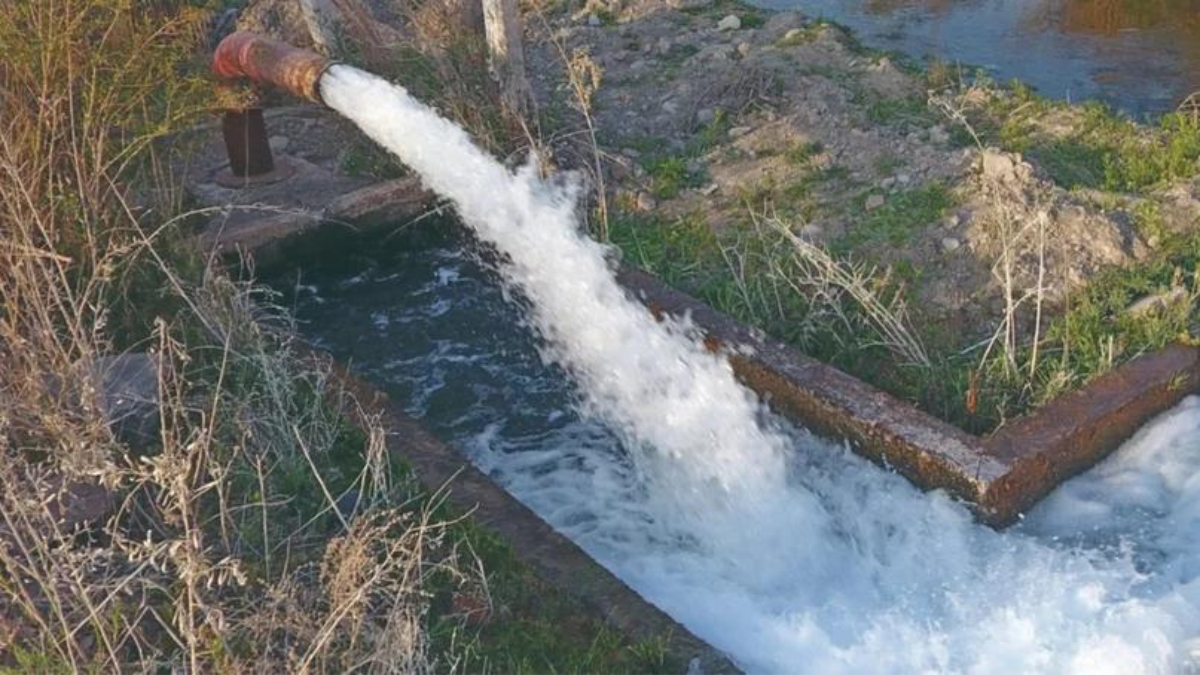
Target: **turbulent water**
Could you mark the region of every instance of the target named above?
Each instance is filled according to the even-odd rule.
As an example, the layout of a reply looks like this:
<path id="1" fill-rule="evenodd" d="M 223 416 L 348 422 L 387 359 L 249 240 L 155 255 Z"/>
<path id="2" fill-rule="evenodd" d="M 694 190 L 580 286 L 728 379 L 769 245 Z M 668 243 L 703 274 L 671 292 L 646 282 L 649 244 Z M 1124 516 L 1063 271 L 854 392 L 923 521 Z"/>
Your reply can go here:
<path id="1" fill-rule="evenodd" d="M 374 363 L 385 376 L 417 378 L 412 406 L 441 422 L 482 468 L 647 597 L 750 670 L 780 672 L 1167 672 L 1198 669 L 1200 637 L 1200 401 L 1191 398 L 1095 470 L 1063 487 L 1019 528 L 1002 535 L 975 525 L 965 510 L 940 493 L 921 494 L 902 479 L 772 419 L 734 379 L 727 365 L 702 349 L 686 325 L 656 322 L 615 283 L 604 248 L 578 232 L 572 183 L 546 185 L 531 166 L 513 173 L 473 146 L 464 132 L 390 84 L 349 67 L 335 66 L 321 81 L 323 98 L 422 175 L 427 185 L 450 200 L 475 235 L 500 253 L 499 272 L 524 311 L 509 317 L 471 316 L 474 295 L 438 295 L 463 283 L 461 258 L 447 252 L 414 297 L 397 297 L 368 314 L 367 338 L 392 337 L 401 327 L 427 326 L 468 311 L 458 333 L 431 339 L 422 352 Z M 486 323 L 520 316 L 539 337 L 537 358 L 511 334 Z M 331 308 L 350 313 L 366 282 L 359 278 Z M 386 288 L 395 271 L 372 280 Z M 394 350 L 403 354 L 410 342 L 396 339 Z"/>

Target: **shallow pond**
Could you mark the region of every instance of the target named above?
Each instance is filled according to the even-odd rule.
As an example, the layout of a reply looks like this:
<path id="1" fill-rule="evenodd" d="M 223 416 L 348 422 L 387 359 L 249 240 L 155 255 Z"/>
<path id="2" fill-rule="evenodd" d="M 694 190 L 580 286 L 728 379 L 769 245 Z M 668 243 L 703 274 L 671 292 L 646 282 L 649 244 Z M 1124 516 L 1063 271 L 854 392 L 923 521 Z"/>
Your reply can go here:
<path id="1" fill-rule="evenodd" d="M 898 51 L 917 58 L 935 57 L 943 61 L 987 68 L 998 80 L 1017 78 L 1034 86 L 1043 95 L 1066 100 L 1100 99 L 1137 117 L 1172 110 L 1188 93 L 1200 89 L 1200 0 L 753 0 L 753 4 L 772 9 L 796 9 L 808 15 L 833 20 L 852 28 L 868 46 Z"/>

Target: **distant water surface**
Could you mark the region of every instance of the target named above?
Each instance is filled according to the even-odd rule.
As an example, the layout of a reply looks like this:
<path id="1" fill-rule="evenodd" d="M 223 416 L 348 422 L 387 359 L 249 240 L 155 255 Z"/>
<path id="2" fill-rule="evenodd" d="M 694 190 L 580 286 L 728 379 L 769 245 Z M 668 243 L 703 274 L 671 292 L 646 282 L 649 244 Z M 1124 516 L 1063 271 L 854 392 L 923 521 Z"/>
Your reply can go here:
<path id="1" fill-rule="evenodd" d="M 935 57 L 942 60 L 984 67 L 1000 80 L 1016 78 L 1034 86 L 1043 95 L 1062 100 L 1098 99 L 1139 118 L 1170 111 L 1190 92 L 1200 89 L 1200 0 L 751 0 L 757 6 L 778 10 L 797 10 L 808 15 L 832 20 L 851 28 L 871 47 L 895 50 L 916 58 Z"/>

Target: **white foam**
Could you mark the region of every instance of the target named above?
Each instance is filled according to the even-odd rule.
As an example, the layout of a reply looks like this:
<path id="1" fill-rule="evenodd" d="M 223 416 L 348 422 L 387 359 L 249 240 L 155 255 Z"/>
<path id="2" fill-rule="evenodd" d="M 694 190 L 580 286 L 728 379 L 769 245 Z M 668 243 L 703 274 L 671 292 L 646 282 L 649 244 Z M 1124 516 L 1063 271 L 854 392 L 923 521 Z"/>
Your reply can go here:
<path id="1" fill-rule="evenodd" d="M 658 324 L 616 284 L 601 246 L 577 231 L 574 183 L 545 184 L 532 166 L 512 172 L 473 146 L 463 131 L 387 82 L 345 66 L 335 66 L 320 83 L 324 99 L 419 173 L 430 188 L 451 200 L 463 221 L 508 258 L 501 271 L 530 300 L 530 320 L 546 341 L 545 356 L 569 371 L 583 396 L 583 410 L 622 436 L 628 455 L 587 452 L 600 444 L 587 424 L 565 426 L 521 453 L 504 452 L 495 429 L 474 439 L 472 454 L 516 494 L 657 604 L 750 669 L 777 672 L 1121 672 L 1167 672 L 1184 668 L 1200 629 L 1200 403 L 1194 399 L 1138 437 L 1101 469 L 1066 485 L 1018 531 L 1001 534 L 976 526 L 963 508 L 939 493 L 921 494 L 901 479 L 801 433 L 773 429 L 753 397 L 736 383 L 726 362 L 712 356 L 677 323 Z"/>

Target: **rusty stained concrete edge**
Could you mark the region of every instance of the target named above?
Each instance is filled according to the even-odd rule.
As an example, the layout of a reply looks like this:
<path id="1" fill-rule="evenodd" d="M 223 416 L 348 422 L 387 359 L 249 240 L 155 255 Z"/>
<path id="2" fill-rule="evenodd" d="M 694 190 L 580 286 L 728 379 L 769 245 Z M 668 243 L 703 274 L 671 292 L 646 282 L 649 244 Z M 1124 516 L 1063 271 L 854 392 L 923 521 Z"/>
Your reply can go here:
<path id="1" fill-rule="evenodd" d="M 1080 389 L 1061 395 L 1032 413 L 1016 419 L 983 441 L 988 453 L 1011 466 L 1006 475 L 990 484 L 983 498 L 983 506 L 1010 523 L 1061 483 L 1093 466 L 1132 436 L 1153 417 L 1172 408 L 1188 395 L 1200 391 L 1200 348 L 1173 343 L 1163 349 L 1139 357 L 1097 378 Z"/>
<path id="2" fill-rule="evenodd" d="M 1064 480 L 1097 463 L 1151 418 L 1200 388 L 1193 360 L 1200 360 L 1200 347 L 1174 346 L 1130 362 L 1014 422 L 985 439 L 967 433 L 837 369 L 810 358 L 747 327 L 689 295 L 668 286 L 646 272 L 626 266 L 617 271 L 620 282 L 656 313 L 687 314 L 709 337 L 710 347 L 725 346 L 736 375 L 777 410 L 822 434 L 850 441 L 855 451 L 899 472 L 922 489 L 944 489 L 969 505 L 981 521 L 996 527 L 1007 526 Z M 347 194 L 326 209 L 326 215 L 368 225 L 416 215 L 434 201 L 415 178 L 382 183 Z M 277 254 L 279 241 L 295 239 L 320 225 L 320 214 L 313 214 L 297 226 L 297 214 L 278 214 L 246 228 L 242 235 L 206 242 L 226 252 L 235 249 L 254 252 L 256 257 Z"/>
<path id="3" fill-rule="evenodd" d="M 819 433 L 848 440 L 857 452 L 899 472 L 922 489 L 943 489 L 967 503 L 981 521 L 996 528 L 1010 525 L 1062 482 L 1095 465 L 1151 419 L 1200 389 L 1200 348 L 1176 344 L 1134 360 L 1016 420 L 984 439 L 967 433 L 837 369 L 810 358 L 747 327 L 689 295 L 668 286 L 644 271 L 626 267 L 619 270 L 620 281 L 654 311 L 686 316 L 707 335 L 710 348 L 724 346 L 736 375 L 775 409 Z"/>
<path id="4" fill-rule="evenodd" d="M 288 210 L 276 212 L 238 225 L 206 231 L 200 236 L 200 244 L 204 249 L 226 255 L 240 251 L 253 252 L 258 259 L 277 257 L 281 246 L 322 227 L 342 226 L 352 229 L 366 228 L 389 221 L 413 218 L 430 209 L 435 201 L 416 177 L 407 177 L 379 183 L 352 191 L 333 200 L 321 211 Z M 240 208 L 232 205 L 232 211 Z"/>
<path id="5" fill-rule="evenodd" d="M 702 673 L 741 673 L 740 669 L 721 652 L 699 638 L 624 583 L 478 469 L 457 450 L 439 440 L 383 392 L 311 346 L 312 353 L 333 362 L 332 378 L 362 407 L 351 415 L 362 428 L 367 418 L 374 419 L 386 430 L 385 442 L 388 452 L 410 463 L 419 481 L 433 494 L 448 485 L 447 500 L 459 513 L 469 513 L 479 524 L 497 534 L 511 545 L 516 557 L 546 583 L 576 599 L 587 610 L 634 641 L 664 638 L 670 651 L 688 660 L 697 659 Z"/>
<path id="6" fill-rule="evenodd" d="M 804 355 L 745 326 L 691 296 L 670 287 L 642 270 L 624 267 L 618 271 L 619 281 L 654 311 L 689 317 L 694 324 L 709 335 L 709 347 L 723 346 L 738 378 L 777 410 L 821 434 L 849 440 L 856 451 L 901 473 L 914 483 L 925 488 L 945 488 L 961 499 L 978 503 L 991 482 L 1003 476 L 1009 467 L 987 454 L 977 438 L 839 370 Z"/>

